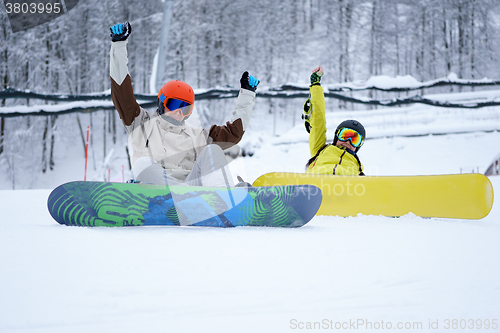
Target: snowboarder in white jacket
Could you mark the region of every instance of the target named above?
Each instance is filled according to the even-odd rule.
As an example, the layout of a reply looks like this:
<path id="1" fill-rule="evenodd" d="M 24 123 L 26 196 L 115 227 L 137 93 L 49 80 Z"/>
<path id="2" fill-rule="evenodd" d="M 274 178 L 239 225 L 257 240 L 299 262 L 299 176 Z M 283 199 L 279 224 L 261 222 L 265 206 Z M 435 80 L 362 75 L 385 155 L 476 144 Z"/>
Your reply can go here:
<path id="1" fill-rule="evenodd" d="M 134 97 L 131 78 L 128 70 L 127 39 L 131 32 L 131 25 L 127 22 L 111 27 L 110 75 L 112 100 L 129 135 L 129 144 L 132 148 L 131 157 L 132 171 L 136 181 L 161 185 L 226 186 L 234 186 L 223 150 L 239 142 L 248 126 L 252 111 L 255 104 L 255 92 L 259 81 L 245 71 L 240 80 L 241 88 L 231 120 L 222 126 L 213 125 L 210 129 L 189 127 L 184 122 L 190 116 L 194 105 L 194 91 L 187 83 L 180 81 L 169 81 L 159 90 L 156 113 L 152 115 L 142 108 Z"/>

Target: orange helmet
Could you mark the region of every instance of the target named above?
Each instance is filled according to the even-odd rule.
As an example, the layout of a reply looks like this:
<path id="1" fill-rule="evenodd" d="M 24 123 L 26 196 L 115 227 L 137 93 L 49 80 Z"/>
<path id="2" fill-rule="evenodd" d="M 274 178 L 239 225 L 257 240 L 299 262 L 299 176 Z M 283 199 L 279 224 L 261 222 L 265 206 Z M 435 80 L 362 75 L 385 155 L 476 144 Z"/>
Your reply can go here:
<path id="1" fill-rule="evenodd" d="M 171 112 L 175 111 L 177 109 L 181 109 L 184 116 L 187 116 L 191 114 L 195 98 L 194 92 L 191 86 L 183 81 L 174 80 L 166 83 L 160 90 L 158 94 L 157 103 L 158 108 L 161 102 L 165 107 L 165 109 Z M 179 103 L 182 101 L 183 103 Z"/>

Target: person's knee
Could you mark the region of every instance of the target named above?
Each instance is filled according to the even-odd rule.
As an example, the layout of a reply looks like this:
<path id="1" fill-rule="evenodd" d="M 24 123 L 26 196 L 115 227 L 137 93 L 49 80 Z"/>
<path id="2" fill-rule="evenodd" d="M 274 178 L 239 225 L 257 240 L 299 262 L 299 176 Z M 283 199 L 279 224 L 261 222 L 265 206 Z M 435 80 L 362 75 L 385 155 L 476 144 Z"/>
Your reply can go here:
<path id="1" fill-rule="evenodd" d="M 209 144 L 202 150 L 206 151 L 205 150 L 209 151 L 213 154 L 224 154 L 223 150 L 222 149 L 219 145 L 213 144 Z"/>
<path id="2" fill-rule="evenodd" d="M 136 160 L 132 166 L 132 172 L 135 177 L 136 177 L 144 171 L 154 165 L 158 165 L 156 164 L 158 163 L 151 158 L 147 157 L 141 157 L 137 161 Z"/>
<path id="3" fill-rule="evenodd" d="M 224 157 L 224 162 L 225 160 L 225 156 L 224 152 L 221 147 L 215 144 L 209 144 L 204 148 L 200 154 L 197 159 L 206 160 L 210 161 L 210 164 L 214 164 L 219 165 L 221 164 L 220 160 Z"/>
<path id="4" fill-rule="evenodd" d="M 210 144 L 205 147 L 202 151 L 198 157 L 196 162 L 201 168 L 201 174 L 205 175 L 206 174 L 225 167 L 227 165 L 227 161 L 224 153 L 220 146 L 214 144 Z"/>

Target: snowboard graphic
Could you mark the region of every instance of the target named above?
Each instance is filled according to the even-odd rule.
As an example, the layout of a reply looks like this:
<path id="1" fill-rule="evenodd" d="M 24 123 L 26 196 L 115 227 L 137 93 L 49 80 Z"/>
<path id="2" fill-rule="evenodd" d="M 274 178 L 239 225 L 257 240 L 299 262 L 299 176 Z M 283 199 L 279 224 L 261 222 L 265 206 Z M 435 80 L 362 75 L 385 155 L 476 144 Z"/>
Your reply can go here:
<path id="1" fill-rule="evenodd" d="M 359 213 L 366 215 L 400 216 L 410 213 L 423 217 L 457 218 L 462 219 L 481 219 L 488 215 L 493 205 L 493 188 L 488 178 L 481 174 L 464 174 L 417 176 L 341 176 L 294 173 L 269 173 L 259 177 L 252 185 L 257 186 L 274 186 L 308 184 L 316 185 L 322 190 L 323 202 L 317 214 L 322 215 L 355 216 Z"/>
<path id="2" fill-rule="evenodd" d="M 307 223 L 314 217 L 322 202 L 322 194 L 320 189 L 311 185 L 241 188 L 174 186 L 170 187 L 147 184 L 133 184 L 102 182 L 87 182 L 77 181 L 61 185 L 52 191 L 48 199 L 48 209 L 53 218 L 59 223 L 71 226 L 137 226 L 158 225 L 223 227 L 244 226 L 299 227 Z"/>

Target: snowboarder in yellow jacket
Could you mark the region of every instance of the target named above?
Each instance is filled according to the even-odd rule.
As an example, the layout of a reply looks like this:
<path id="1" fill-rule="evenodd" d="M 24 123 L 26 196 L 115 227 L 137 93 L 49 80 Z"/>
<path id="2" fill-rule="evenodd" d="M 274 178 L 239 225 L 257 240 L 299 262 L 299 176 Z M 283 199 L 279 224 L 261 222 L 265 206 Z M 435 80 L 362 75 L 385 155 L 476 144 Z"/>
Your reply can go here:
<path id="1" fill-rule="evenodd" d="M 366 133 L 362 124 L 355 120 L 348 120 L 341 122 L 335 131 L 334 136 L 333 144 L 327 144 L 327 132 L 325 112 L 325 104 L 323 88 L 319 83 L 324 72 L 321 65 L 314 69 L 310 79 L 311 81 L 309 98 L 304 105 L 304 111 L 306 115 L 306 128 L 310 134 L 309 138 L 309 142 L 311 158 L 306 165 L 306 172 L 316 174 L 343 175 L 364 175 L 363 171 L 363 167 L 357 155 L 357 153 L 364 142 Z"/>

